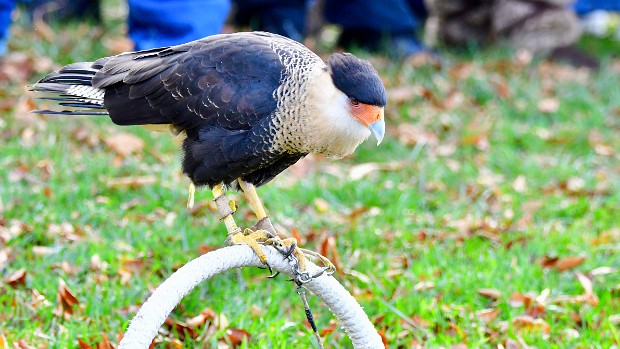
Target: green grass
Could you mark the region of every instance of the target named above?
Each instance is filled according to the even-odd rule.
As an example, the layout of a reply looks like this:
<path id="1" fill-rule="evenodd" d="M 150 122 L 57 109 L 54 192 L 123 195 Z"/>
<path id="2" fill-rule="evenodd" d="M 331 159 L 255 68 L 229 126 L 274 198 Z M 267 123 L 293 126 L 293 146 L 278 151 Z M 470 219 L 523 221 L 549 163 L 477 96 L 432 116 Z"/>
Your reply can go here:
<path id="1" fill-rule="evenodd" d="M 538 347 L 607 348 L 620 344 L 620 329 L 611 316 L 620 314 L 620 273 L 590 276 L 599 304 L 551 302 L 559 296 L 577 296 L 585 293 L 575 273 L 588 274 L 597 267 L 620 267 L 620 193 L 619 189 L 620 65 L 602 52 L 602 71 L 590 74 L 545 62 L 519 65 L 509 51 L 494 49 L 450 55 L 441 69 L 391 65 L 378 57 L 370 57 L 384 77 L 389 93 L 401 87 L 413 91 L 404 101 L 391 99 L 387 112 L 388 132 L 382 146 L 364 143 L 352 157 L 339 161 L 316 159 L 306 162 L 303 171 L 288 171 L 259 191 L 274 221 L 290 232 L 297 228 L 306 248 L 317 250 L 326 236 L 334 236 L 341 265 L 337 277 L 356 297 L 393 348 L 410 348 L 417 342 L 431 348 L 463 343 L 470 347 L 493 347 L 512 341 Z M 33 346 L 52 348 L 78 347 L 77 337 L 94 346 L 104 333 L 114 342 L 151 291 L 180 266 L 200 255 L 201 247 L 221 246 L 226 231 L 209 205 L 193 214 L 185 208 L 188 181 L 181 176 L 177 148 L 171 137 L 137 128 L 118 128 L 104 118 L 37 117 L 23 112 L 29 107 L 23 85 L 43 76 L 48 68 L 34 65 L 27 81 L 1 82 L 0 91 L 4 104 L 0 126 L 0 248 L 8 260 L 0 260 L 0 333 L 10 342 L 23 340 Z M 265 348 L 313 348 L 313 338 L 304 323 L 303 307 L 292 285 L 283 278 L 265 280 L 266 271 L 252 269 L 224 274 L 199 286 L 184 298 L 171 317 L 182 322 L 209 307 L 228 318 L 229 327 L 247 330 L 253 337 L 240 347 Z M 39 63 L 45 55 L 56 65 L 94 59 L 111 53 L 101 42 L 121 38 L 116 18 L 102 29 L 78 23 L 53 28 L 59 41 L 48 43 L 19 21 L 11 46 Z M 517 327 L 515 318 L 528 313 L 526 307 L 510 305 L 512 293 L 540 295 L 549 292 L 538 317 L 548 326 L 548 331 Z M 138 153 L 119 159 L 104 142 L 106 137 L 122 131 L 138 135 L 147 145 Z M 66 318 L 56 314 L 58 285 L 61 278 L 80 302 Z M 374 172 L 354 181 L 348 176 L 358 165 L 370 162 L 399 164 L 398 169 Z M 540 266 L 544 257 L 585 257 L 584 263 L 566 271 Z M 121 176 L 155 176 L 155 184 L 125 188 L 111 187 L 106 183 Z M 185 339 L 182 347 L 215 347 L 225 327 L 207 335 L 205 326 L 197 340 Z M 431 142 L 413 144 L 400 139 L 409 124 L 431 135 Z M 327 328 L 333 316 L 312 296 L 310 301 L 320 329 Z M 338 330 L 324 337 L 327 348 L 352 347 L 344 333 Z M 9 286 L 7 277 L 23 267 L 26 271 L 25 285 Z M 538 106 L 543 97 L 559 100 L 557 111 L 541 112 Z M 486 324 L 476 313 L 487 308 L 500 309 L 499 315 Z M 476 290 L 489 287 L 502 292 L 497 300 L 484 298 Z M 242 203 L 238 220 L 247 224 L 248 210 Z M 134 268 L 124 284 L 121 273 L 130 263 Z M 177 334 L 164 327 L 161 338 L 180 338 Z M 211 199 L 207 191 L 198 192 L 198 202 Z M 90 142 L 77 135 L 82 128 L 92 137 Z M 104 266 L 90 267 L 95 254 Z M 432 282 L 433 288 L 418 287 L 421 281 Z M 329 210 L 323 211 L 317 199 L 327 202 Z M 84 40 L 101 32 L 102 40 Z M 73 229 L 56 228 L 65 222 Z"/>

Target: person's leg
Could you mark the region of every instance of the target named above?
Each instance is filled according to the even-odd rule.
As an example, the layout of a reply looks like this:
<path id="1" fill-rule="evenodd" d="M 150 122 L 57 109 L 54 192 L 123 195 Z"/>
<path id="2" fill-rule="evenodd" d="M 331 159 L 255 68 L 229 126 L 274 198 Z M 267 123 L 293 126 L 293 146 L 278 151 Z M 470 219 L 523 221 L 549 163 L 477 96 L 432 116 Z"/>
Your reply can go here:
<path id="1" fill-rule="evenodd" d="M 367 0 L 340 0 L 325 2 L 325 16 L 327 20 L 342 27 L 343 31 L 339 41 L 340 46 L 357 46 L 371 50 L 386 49 L 391 54 L 397 57 L 404 57 L 428 50 L 417 40 L 416 31 L 422 24 L 410 3 L 420 2 L 415 0 L 385 0 L 381 1 Z"/>
<path id="2" fill-rule="evenodd" d="M 134 41 L 136 50 L 140 50 L 175 45 L 199 39 L 203 37 L 221 33 L 222 28 L 230 10 L 230 0 L 129 0 L 129 16 L 128 21 L 130 38 Z"/>
<path id="3" fill-rule="evenodd" d="M 2 56 L 6 53 L 7 47 L 6 47 L 9 37 L 9 31 L 11 23 L 11 15 L 16 3 L 16 0 L 0 0 L 0 56 Z"/>
<path id="4" fill-rule="evenodd" d="M 237 10 L 235 17 L 235 22 L 240 25 L 248 25 L 254 30 L 259 30 L 279 34 L 301 42 L 305 36 L 306 16 L 307 4 L 306 0 L 234 0 Z"/>

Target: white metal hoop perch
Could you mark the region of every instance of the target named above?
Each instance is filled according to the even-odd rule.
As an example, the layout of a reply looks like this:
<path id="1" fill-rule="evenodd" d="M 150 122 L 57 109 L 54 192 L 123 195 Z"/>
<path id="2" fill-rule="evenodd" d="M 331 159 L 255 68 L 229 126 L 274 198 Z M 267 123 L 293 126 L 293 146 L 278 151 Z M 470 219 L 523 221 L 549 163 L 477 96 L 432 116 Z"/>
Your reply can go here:
<path id="1" fill-rule="evenodd" d="M 247 246 L 238 245 L 222 248 L 205 254 L 189 262 L 174 273 L 159 286 L 144 304 L 132 320 L 124 336 L 119 345 L 119 349 L 143 349 L 148 348 L 164 321 L 185 295 L 201 282 L 218 274 L 235 268 L 253 266 L 257 267 L 262 265 L 254 252 Z M 336 279 L 330 276 L 323 275 L 303 285 L 323 301 L 339 321 L 343 329 L 348 335 L 356 349 L 380 349 L 384 348 L 381 338 L 360 305 Z M 271 247 L 263 246 L 269 263 L 273 270 L 288 275 L 292 275 L 291 267 L 281 254 Z M 312 273 L 318 271 L 319 267 L 309 261 L 307 268 Z"/>

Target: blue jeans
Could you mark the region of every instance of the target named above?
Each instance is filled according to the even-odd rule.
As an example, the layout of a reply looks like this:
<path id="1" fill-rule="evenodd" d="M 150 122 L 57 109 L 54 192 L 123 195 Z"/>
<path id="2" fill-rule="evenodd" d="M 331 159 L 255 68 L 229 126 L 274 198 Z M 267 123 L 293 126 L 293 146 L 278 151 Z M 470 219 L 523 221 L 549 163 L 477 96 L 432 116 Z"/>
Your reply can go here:
<path id="1" fill-rule="evenodd" d="M 221 33 L 222 28 L 230 10 L 230 0 L 128 0 L 129 6 L 129 15 L 128 22 L 130 38 L 134 41 L 136 50 L 140 50 L 175 45 L 198 39 L 207 36 Z"/>

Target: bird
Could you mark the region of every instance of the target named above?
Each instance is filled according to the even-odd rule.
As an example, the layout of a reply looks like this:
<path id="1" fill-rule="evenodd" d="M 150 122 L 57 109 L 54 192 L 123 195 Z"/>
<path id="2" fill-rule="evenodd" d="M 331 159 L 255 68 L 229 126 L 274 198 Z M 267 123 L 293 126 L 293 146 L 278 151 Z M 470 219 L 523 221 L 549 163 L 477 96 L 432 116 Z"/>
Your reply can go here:
<path id="1" fill-rule="evenodd" d="M 65 110 L 36 110 L 40 114 L 108 116 L 114 124 L 121 126 L 137 125 L 158 130 L 168 130 L 181 138 L 182 171 L 190 180 L 190 202 L 196 187 L 210 187 L 214 200 L 227 229 L 227 244 L 248 244 L 264 264 L 268 265 L 260 244 L 278 238 L 255 188 L 265 184 L 309 153 L 337 159 L 352 154 L 361 143 L 373 134 L 379 146 L 385 135 L 384 111 L 387 101 L 386 90 L 378 73 L 369 62 L 349 53 L 334 53 L 325 61 L 301 43 L 279 35 L 265 32 L 240 32 L 214 35 L 180 45 L 123 53 L 89 62 L 72 63 L 46 76 L 29 87 L 43 98 L 57 102 Z M 225 197 L 227 189 L 241 190 L 258 220 L 252 229 L 240 230 L 232 216 L 236 210 L 236 204 Z M 287 251 L 302 260 L 307 250 L 301 252 L 293 239 L 283 239 Z"/>

